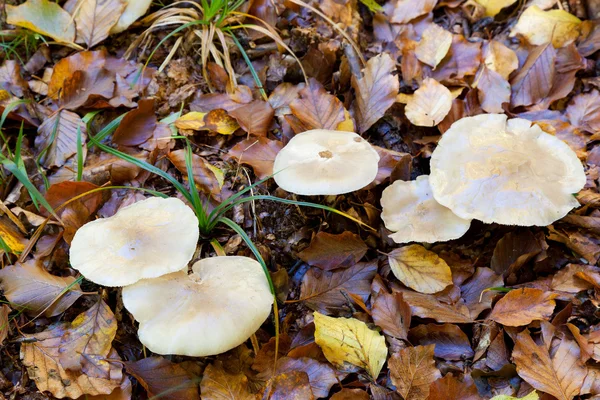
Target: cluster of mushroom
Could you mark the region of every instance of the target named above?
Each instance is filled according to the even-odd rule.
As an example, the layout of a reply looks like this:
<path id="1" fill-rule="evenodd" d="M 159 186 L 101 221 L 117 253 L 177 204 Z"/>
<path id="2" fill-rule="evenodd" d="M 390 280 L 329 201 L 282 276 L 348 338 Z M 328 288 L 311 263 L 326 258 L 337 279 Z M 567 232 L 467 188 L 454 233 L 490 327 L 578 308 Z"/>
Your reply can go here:
<path id="1" fill-rule="evenodd" d="M 70 255 L 71 265 L 91 281 L 104 286 L 124 286 L 122 293 L 124 305 L 139 323 L 139 337 L 141 342 L 154 353 L 194 356 L 205 356 L 219 354 L 240 345 L 259 329 L 270 313 L 273 297 L 261 266 L 257 261 L 246 257 L 215 257 L 199 260 L 192 267 L 192 273 L 188 274 L 188 264 L 194 255 L 199 237 L 199 230 L 195 213 L 179 199 L 154 197 L 143 200 L 121 209 L 112 217 L 96 220 L 86 224 L 77 231 L 71 244 Z"/>

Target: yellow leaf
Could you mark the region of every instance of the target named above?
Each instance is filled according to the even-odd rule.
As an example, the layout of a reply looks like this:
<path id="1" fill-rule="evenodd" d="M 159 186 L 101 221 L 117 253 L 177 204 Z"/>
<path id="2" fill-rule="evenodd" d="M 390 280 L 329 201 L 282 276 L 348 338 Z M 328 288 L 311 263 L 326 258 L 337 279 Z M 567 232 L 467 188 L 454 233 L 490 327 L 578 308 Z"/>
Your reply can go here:
<path id="1" fill-rule="evenodd" d="M 406 117 L 415 125 L 420 126 L 435 126 L 441 122 L 451 109 L 453 97 L 450 91 L 443 85 L 431 78 L 427 78 L 422 83 L 420 88 L 415 92 L 413 96 L 409 98 L 405 108 Z"/>
<path id="2" fill-rule="evenodd" d="M 336 130 L 342 131 L 355 132 L 354 123 L 349 112 L 345 109 L 344 110 L 344 115 L 345 119 L 337 125 Z"/>
<path id="3" fill-rule="evenodd" d="M 6 5 L 7 23 L 23 27 L 43 35 L 48 36 L 54 39 L 58 42 L 71 43 L 75 40 L 75 25 L 69 13 L 63 9 L 56 3 L 48 0 L 29 0 L 18 6 Z"/>
<path id="4" fill-rule="evenodd" d="M 517 1 L 515 0 L 474 0 L 480 5 L 485 8 L 485 14 L 489 17 L 493 17 L 499 13 L 502 9 L 511 5 Z"/>
<path id="5" fill-rule="evenodd" d="M 388 351 L 386 347 L 384 337 L 376 331 L 369 329 L 365 323 L 353 318 L 334 318 L 315 312 L 314 316 L 315 330 L 315 341 L 321 348 L 328 361 L 339 367 L 343 367 L 344 363 L 348 363 L 366 370 L 373 379 L 377 378 L 387 357 Z"/>
<path id="6" fill-rule="evenodd" d="M 507 395 L 501 395 L 495 396 L 489 400 L 538 400 L 539 396 L 535 390 L 534 390 L 524 397 L 519 398 Z"/>
<path id="7" fill-rule="evenodd" d="M 114 34 L 119 33 L 123 31 L 128 28 L 131 24 L 141 17 L 146 13 L 152 2 L 152 0 L 126 0 L 126 8 L 120 16 L 118 22 L 110 29 L 110 34 Z"/>
<path id="8" fill-rule="evenodd" d="M 560 48 L 573 42 L 577 39 L 580 33 L 578 28 L 582 21 L 576 17 L 563 10 L 556 10 L 544 11 L 537 6 L 531 6 L 521 15 L 516 25 L 511 32 L 510 36 L 513 37 L 519 34 L 525 37 L 530 44 L 535 45 L 542 45 L 551 42 L 555 48 Z"/>
<path id="9" fill-rule="evenodd" d="M 440 291 L 452 284 L 452 275 L 449 267 L 444 260 L 440 258 L 437 254 L 427 250 L 423 246 L 415 244 L 397 249 L 393 251 L 389 254 L 389 264 L 395 276 L 405 285 L 421 293 L 432 294 Z"/>
<path id="10" fill-rule="evenodd" d="M 224 135 L 230 135 L 239 129 L 239 125 L 235 119 L 229 116 L 225 110 L 221 109 L 214 109 L 207 113 L 199 112 L 191 112 L 184 115 L 175 121 L 175 126 L 180 129 L 203 130 L 208 130 L 217 132 Z"/>
<path id="11" fill-rule="evenodd" d="M 201 130 L 205 128 L 204 118 L 207 113 L 200 112 L 196 112 L 192 111 L 182 116 L 175 121 L 175 126 L 179 129 L 197 130 Z"/>
<path id="12" fill-rule="evenodd" d="M 484 49 L 484 63 L 487 68 L 496 72 L 502 76 L 506 80 L 508 80 L 511 73 L 518 68 L 519 64 L 517 56 L 515 52 L 500 42 L 495 40 L 491 40 Z"/>
<path id="13" fill-rule="evenodd" d="M 448 52 L 452 43 L 452 35 L 450 32 L 435 24 L 431 24 L 425 30 L 422 35 L 422 37 L 415 49 L 415 55 L 419 60 L 435 69 L 435 68 Z"/>
<path id="14" fill-rule="evenodd" d="M 22 234 L 7 221 L 3 219 L 0 219 L 0 236 L 13 253 L 21 253 L 25 249 L 25 245 L 28 245 L 28 240 L 23 237 Z"/>

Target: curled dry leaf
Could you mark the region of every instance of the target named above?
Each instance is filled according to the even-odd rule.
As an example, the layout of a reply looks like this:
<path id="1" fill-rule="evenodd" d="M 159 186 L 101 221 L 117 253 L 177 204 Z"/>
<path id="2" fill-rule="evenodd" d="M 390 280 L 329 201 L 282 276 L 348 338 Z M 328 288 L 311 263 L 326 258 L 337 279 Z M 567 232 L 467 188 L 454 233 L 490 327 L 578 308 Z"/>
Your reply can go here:
<path id="1" fill-rule="evenodd" d="M 5 60 L 0 69 L 0 88 L 5 90 L 18 97 L 22 97 L 28 90 L 28 82 L 23 79 L 21 72 L 21 68 L 19 62 L 15 60 Z"/>
<path id="2" fill-rule="evenodd" d="M 128 28 L 131 24 L 141 17 L 146 13 L 152 2 L 151 0 L 125 0 L 126 6 L 117 23 L 111 29 L 110 34 L 114 34 L 119 33 L 123 31 Z"/>
<path id="3" fill-rule="evenodd" d="M 268 101 L 255 100 L 229 112 L 230 116 L 236 119 L 243 130 L 252 135 L 261 136 L 266 136 L 271 124 L 275 112 Z"/>
<path id="4" fill-rule="evenodd" d="M 192 111 L 182 116 L 175 121 L 175 126 L 180 129 L 203 130 L 207 130 L 219 133 L 225 135 L 231 135 L 240 127 L 237 121 L 228 114 L 226 110 L 218 108 L 205 113 L 205 112 Z"/>
<path id="5" fill-rule="evenodd" d="M 519 376 L 536 389 L 549 394 L 560 400 L 571 400 L 579 394 L 587 374 L 587 369 L 580 359 L 580 351 L 576 342 L 565 337 L 561 338 L 557 347 L 553 347 L 549 354 L 550 343 L 539 345 L 534 342 L 527 329 L 517 335 L 514 349 L 512 354 L 513 360 L 516 365 Z"/>
<path id="6" fill-rule="evenodd" d="M 448 84 L 456 84 L 461 85 L 464 81 L 464 77 L 475 75 L 482 61 L 481 43 L 474 43 L 467 41 L 465 37 L 461 35 L 454 34 L 452 40 L 452 45 L 448 53 L 432 73 L 431 77 L 440 82 Z"/>
<path id="7" fill-rule="evenodd" d="M 23 27 L 31 30 L 35 32 L 52 38 L 58 42 L 67 43 L 73 43 L 75 39 L 75 26 L 70 15 L 56 3 L 49 0 L 29 0 L 18 6 L 6 5 L 7 23 Z"/>
<path id="8" fill-rule="evenodd" d="M 496 303 L 489 318 L 505 326 L 522 326 L 527 325 L 535 320 L 548 320 L 551 316 L 556 305 L 555 299 L 557 295 L 552 293 L 544 292 L 543 290 L 531 288 L 513 289 Z"/>
<path id="9" fill-rule="evenodd" d="M 495 247 L 491 261 L 491 267 L 497 274 L 507 276 L 514 273 L 530 260 L 542 251 L 542 247 L 540 243 L 530 230 L 521 230 L 513 232 L 509 232 L 498 241 Z"/>
<path id="10" fill-rule="evenodd" d="M 544 11 L 537 6 L 533 5 L 525 10 L 521 15 L 517 23 L 511 31 L 510 36 L 513 37 L 519 34 L 525 37 L 530 44 L 535 45 L 542 45 L 550 43 L 556 48 L 560 48 L 573 42 L 577 39 L 580 33 L 578 29 L 581 22 L 578 18 L 564 10 L 554 10 Z"/>
<path id="11" fill-rule="evenodd" d="M 468 375 L 464 377 L 462 381 L 454 377 L 452 373 L 447 373 L 443 378 L 439 379 L 432 384 L 430 388 L 430 400 L 454 400 L 458 399 L 465 400 L 480 400 L 481 398 L 478 393 L 477 387 L 475 385 L 468 377 Z"/>
<path id="12" fill-rule="evenodd" d="M 396 386 L 397 392 L 406 400 L 426 400 L 429 396 L 431 384 L 441 377 L 440 371 L 435 367 L 434 352 L 435 344 L 425 346 L 407 347 L 392 355 L 388 361 L 392 383 Z"/>
<path id="13" fill-rule="evenodd" d="M 509 83 L 498 73 L 484 66 L 477 82 L 477 86 L 480 104 L 483 110 L 489 113 L 504 113 L 503 103 L 510 103 L 511 93 L 511 88 Z"/>
<path id="14" fill-rule="evenodd" d="M 329 364 L 323 363 L 308 357 L 293 358 L 289 357 L 278 358 L 277 369 L 277 374 L 299 371 L 305 372 L 308 377 L 311 390 L 316 398 L 323 398 L 327 397 L 332 386 L 338 383 L 338 377 L 336 372 Z M 272 356 L 268 361 L 272 365 Z"/>
<path id="15" fill-rule="evenodd" d="M 436 253 L 426 250 L 423 246 L 415 244 L 396 249 L 391 252 L 388 257 L 390 266 L 395 276 L 405 285 L 421 293 L 435 293 L 440 291 L 452 284 L 452 276 L 450 268 L 443 259 L 439 257 Z"/>
<path id="16" fill-rule="evenodd" d="M 344 110 L 344 106 L 338 98 L 326 92 L 322 85 L 316 79 L 311 78 L 308 86 L 299 91 L 299 98 L 290 103 L 290 108 L 293 115 L 298 118 L 307 130 L 316 129 L 324 129 L 335 130 L 340 122 L 345 120 Z"/>
<path id="17" fill-rule="evenodd" d="M 386 110 L 390 108 L 395 102 L 395 97 L 399 89 L 399 82 L 398 77 L 392 74 L 396 69 L 396 64 L 389 54 L 383 53 L 372 58 L 368 61 L 361 78 L 352 75 L 352 85 L 355 91 L 356 95 L 355 101 L 353 107 L 354 114 L 358 127 L 358 133 L 363 133 L 366 131 L 385 114 Z"/>
<path id="18" fill-rule="evenodd" d="M 283 142 L 276 140 L 272 140 L 265 137 L 257 137 L 243 140 L 230 149 L 228 154 L 236 159 L 240 163 L 250 165 L 253 169 L 255 174 L 259 179 L 263 179 L 273 174 L 273 166 L 276 155 L 283 147 Z"/>
<path id="19" fill-rule="evenodd" d="M 126 4 L 124 0 L 69 0 L 64 6 L 65 10 L 69 12 L 73 17 L 76 25 L 76 42 L 86 44 L 89 49 L 107 38 L 112 27 L 116 24 L 124 10 Z"/>
<path id="20" fill-rule="evenodd" d="M 490 269 L 486 267 L 478 267 L 472 277 L 460 287 L 461 291 L 461 295 L 469 309 L 472 319 L 475 320 L 479 315 L 483 311 L 491 308 L 492 301 L 496 294 L 495 292 L 485 290 L 494 287 L 500 287 L 504 286 L 503 280 L 501 276 L 496 274 Z"/>
<path id="21" fill-rule="evenodd" d="M 333 313 L 347 309 L 348 299 L 344 294 L 358 296 L 364 302 L 367 300 L 370 293 L 370 286 L 377 270 L 377 260 L 366 263 L 359 263 L 349 268 L 332 271 L 324 271 L 314 267 L 309 269 L 303 277 L 301 289 L 300 298 L 309 308 L 324 313 Z"/>
<path id="22" fill-rule="evenodd" d="M 148 357 L 135 362 L 124 362 L 125 368 L 127 372 L 134 376 L 147 392 L 149 397 L 160 396 L 168 396 L 169 399 L 178 400 L 184 400 L 198 398 L 198 385 L 191 378 L 184 368 L 180 365 L 172 362 L 162 357 Z M 216 380 L 210 365 L 205 370 L 205 379 L 208 381 Z M 217 381 L 220 383 L 227 384 L 233 386 L 233 381 L 230 376 L 229 379 Z M 217 397 L 210 397 L 208 392 L 206 399 L 219 398 Z"/>
<path id="23" fill-rule="evenodd" d="M 462 360 L 472 358 L 474 354 L 467 336 L 457 325 L 451 324 L 438 325 L 436 324 L 429 324 L 425 325 L 419 325 L 409 331 L 409 339 L 410 343 L 421 345 L 421 346 L 430 345 L 434 345 L 434 356 L 448 360 Z"/>
<path id="24" fill-rule="evenodd" d="M 441 323 L 468 323 L 472 322 L 469 310 L 462 299 L 454 303 L 450 303 L 441 301 L 431 294 L 423 294 L 410 291 L 402 291 L 403 298 L 410 306 L 413 315 L 423 318 L 430 318 Z"/>
<path id="25" fill-rule="evenodd" d="M 415 49 L 415 55 L 419 60 L 435 69 L 435 68 L 446 55 L 452 44 L 452 34 L 448 31 L 436 24 L 430 24 L 423 33 L 421 39 Z"/>
<path id="26" fill-rule="evenodd" d="M 41 157 L 41 162 L 45 167 L 62 166 L 73 156 L 77 153 L 77 143 L 78 129 L 82 137 L 82 143 L 84 143 L 87 137 L 86 132 L 86 126 L 78 115 L 70 111 L 62 109 L 55 112 L 42 123 L 38 129 L 38 135 L 35 139 L 35 145 Z"/>
<path id="27" fill-rule="evenodd" d="M 154 99 L 143 99 L 138 102 L 137 108 L 128 112 L 123 119 L 115 131 L 112 137 L 113 142 L 119 145 L 128 146 L 135 146 L 140 145 L 148 140 L 152 135 L 157 126 L 157 118 L 155 114 Z"/>
<path id="28" fill-rule="evenodd" d="M 221 191 L 222 177 L 223 173 L 217 168 L 213 166 L 205 159 L 195 154 L 192 154 L 192 172 L 195 184 L 206 194 L 211 196 L 217 200 L 221 200 Z M 167 153 L 167 157 L 186 179 L 188 173 L 185 155 L 187 150 L 181 149 Z"/>
<path id="29" fill-rule="evenodd" d="M 408 330 L 410 326 L 411 318 L 411 312 L 410 307 L 403 299 L 401 293 L 395 293 L 391 294 L 384 292 L 380 292 L 375 299 L 372 306 L 372 317 L 375 324 L 380 327 L 385 334 L 401 339 L 407 339 Z"/>
<path id="30" fill-rule="evenodd" d="M 331 234 L 321 231 L 312 239 L 309 247 L 298 254 L 299 258 L 310 265 L 315 266 L 327 271 L 339 268 L 349 267 L 355 265 L 366 253 L 368 248 L 358 235 L 346 231 L 341 234 Z"/>
<path id="31" fill-rule="evenodd" d="M 554 79 L 555 71 L 555 67 L 556 51 L 551 45 L 547 44 L 535 48 L 529 52 L 528 56 L 524 64 L 518 72 L 513 77 L 510 82 L 512 88 L 511 103 L 512 107 L 533 105 L 537 103 L 546 97 L 549 93 Z"/>
<path id="32" fill-rule="evenodd" d="M 48 317 L 54 316 L 63 312 L 73 304 L 82 294 L 79 286 L 74 277 L 60 277 L 52 275 L 44 269 L 39 261 L 33 259 L 23 263 L 17 263 L 0 270 L 0 284 L 7 299 L 18 308 L 23 308 L 27 314 L 35 316 L 41 313 Z"/>
<path id="33" fill-rule="evenodd" d="M 345 362 L 366 370 L 373 379 L 377 378 L 386 360 L 388 353 L 383 336 L 376 331 L 369 329 L 364 322 L 351 318 L 333 318 L 314 312 L 315 332 L 315 341 L 321 348 L 327 360 L 343 370 Z"/>
<path id="34" fill-rule="evenodd" d="M 551 288 L 554 290 L 570 293 L 577 293 L 584 290 L 592 289 L 595 286 L 581 278 L 581 272 L 589 276 L 600 276 L 600 268 L 591 265 L 579 264 L 569 264 L 557 272 L 552 278 Z"/>
<path id="35" fill-rule="evenodd" d="M 484 48 L 484 65 L 489 69 L 498 73 L 503 79 L 508 80 L 511 73 L 517 69 L 519 65 L 519 61 L 515 52 L 511 49 L 507 47 L 502 43 L 496 40 L 490 40 Z"/>
<path id="36" fill-rule="evenodd" d="M 392 13 L 391 23 L 404 24 L 420 16 L 430 13 L 436 5 L 437 0 L 397 0 L 395 3 Z"/>
<path id="37" fill-rule="evenodd" d="M 444 86 L 432 78 L 426 78 L 423 82 L 419 89 L 411 97 L 406 105 L 405 112 L 407 117 L 414 125 L 423 126 L 435 126 L 441 122 L 451 109 L 453 97 L 450 91 Z"/>

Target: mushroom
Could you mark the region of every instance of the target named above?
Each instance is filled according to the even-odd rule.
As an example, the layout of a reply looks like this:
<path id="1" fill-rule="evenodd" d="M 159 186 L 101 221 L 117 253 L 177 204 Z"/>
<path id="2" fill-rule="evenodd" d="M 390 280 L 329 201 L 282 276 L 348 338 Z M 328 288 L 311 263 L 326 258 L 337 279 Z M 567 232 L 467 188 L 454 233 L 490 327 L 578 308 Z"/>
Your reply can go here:
<path id="1" fill-rule="evenodd" d="M 276 173 L 274 179 L 279 186 L 286 191 L 302 195 L 334 195 L 348 193 L 365 187 L 375 179 L 378 169 L 379 155 L 371 145 L 357 134 L 352 132 L 316 129 L 300 133 L 293 137 L 289 142 L 276 156 L 273 169 Z"/>
<path id="2" fill-rule="evenodd" d="M 449 209 L 438 203 L 433 197 L 429 183 L 429 176 L 421 175 L 416 180 L 407 182 L 398 180 L 384 190 L 381 198 L 382 212 L 381 216 L 387 229 L 396 232 L 390 236 L 396 243 L 419 242 L 431 243 L 459 238 L 466 233 L 470 226 L 471 220 L 458 217 Z"/>
<path id="3" fill-rule="evenodd" d="M 568 145 L 554 136 L 544 132 L 540 127 L 527 120 L 517 118 L 508 120 L 504 114 L 484 114 L 458 120 L 443 135 L 431 157 L 430 183 L 434 198 L 463 219 L 478 219 L 486 223 L 527 226 L 545 226 L 563 217 L 573 208 L 579 205 L 573 194 L 582 189 L 587 180 L 582 164 Z"/>
<path id="4" fill-rule="evenodd" d="M 179 199 L 153 197 L 135 203 L 121 209 L 112 217 L 100 219 L 87 223 L 77 230 L 71 243 L 70 256 L 71 265 L 91 281 L 104 286 L 123 286 L 132 284 L 143 278 L 153 278 L 186 268 L 195 251 L 199 236 L 199 231 L 197 219 L 193 211 Z"/>
<path id="5" fill-rule="evenodd" d="M 258 262 L 247 257 L 233 256 L 219 256 L 200 260 L 193 265 L 191 274 L 181 271 L 155 278 L 140 281 L 123 289 L 122 294 L 124 305 L 139 323 L 138 335 L 141 342 L 153 352 L 159 354 L 172 354 L 192 356 L 207 356 L 223 353 L 241 344 L 257 331 L 269 315 L 274 298 L 262 268 Z"/>

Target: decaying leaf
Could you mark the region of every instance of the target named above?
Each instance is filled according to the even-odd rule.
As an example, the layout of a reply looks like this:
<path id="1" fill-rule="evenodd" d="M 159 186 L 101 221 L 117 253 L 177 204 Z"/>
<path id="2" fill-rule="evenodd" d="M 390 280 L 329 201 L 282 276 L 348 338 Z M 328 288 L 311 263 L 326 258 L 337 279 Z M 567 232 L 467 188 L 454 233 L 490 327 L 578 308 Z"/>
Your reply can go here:
<path id="1" fill-rule="evenodd" d="M 322 85 L 314 79 L 310 79 L 309 85 L 299 91 L 299 98 L 290 103 L 290 108 L 294 116 L 298 118 L 307 130 L 314 129 L 326 129 L 335 130 L 340 122 L 345 120 L 344 111 L 344 107 L 340 100 L 334 96 L 326 92 Z"/>
<path id="2" fill-rule="evenodd" d="M 414 125 L 423 126 L 435 126 L 441 122 L 451 109 L 453 97 L 450 91 L 443 85 L 431 78 L 426 78 L 419 88 L 409 99 L 405 109 L 406 116 Z"/>
<path id="3" fill-rule="evenodd" d="M 73 156 L 77 153 L 77 143 L 78 129 L 81 134 L 83 144 L 87 138 L 86 131 L 86 126 L 78 115 L 68 110 L 59 110 L 46 119 L 38 129 L 38 135 L 35 140 L 35 144 L 41 156 L 42 163 L 45 167 L 62 166 Z"/>
<path id="4" fill-rule="evenodd" d="M 307 357 L 294 358 L 288 357 L 278 358 L 277 370 L 277 374 L 288 373 L 295 371 L 303 371 L 308 377 L 309 383 L 311 390 L 315 397 L 319 398 L 323 398 L 327 397 L 332 386 L 338 383 L 338 379 L 341 379 L 330 365 Z M 272 358 L 269 358 L 270 364 L 272 363 Z"/>
<path id="5" fill-rule="evenodd" d="M 405 285 L 421 293 L 435 293 L 440 291 L 452 283 L 452 275 L 449 267 L 444 260 L 440 258 L 437 254 L 427 250 L 423 246 L 415 244 L 396 249 L 390 253 L 388 258 L 390 266 L 395 276 Z"/>
<path id="6" fill-rule="evenodd" d="M 312 240 L 309 247 L 298 254 L 298 257 L 312 266 L 318 267 L 324 270 L 332 270 L 338 268 L 348 267 L 357 264 L 366 253 L 368 249 L 366 245 L 359 236 L 347 231 L 340 234 L 330 234 L 326 232 L 319 232 Z"/>
<path id="7" fill-rule="evenodd" d="M 17 263 L 0 270 L 0 284 L 7 299 L 18 308 L 22 308 L 27 314 L 35 316 L 41 313 L 48 317 L 57 315 L 63 312 L 73 304 L 82 294 L 79 286 L 74 277 L 60 277 L 52 275 L 43 268 L 40 261 L 33 259 L 23 263 Z"/>
<path id="8" fill-rule="evenodd" d="M 270 379 L 266 386 L 265 391 L 262 397 L 263 400 L 305 400 L 314 400 L 315 398 L 310 385 L 308 375 L 303 371 L 289 371 L 277 375 Z M 255 398 L 251 396 L 250 398 Z"/>
<path id="9" fill-rule="evenodd" d="M 148 140 L 153 134 L 158 122 L 155 113 L 153 99 L 139 100 L 137 108 L 127 113 L 113 134 L 112 139 L 114 143 L 125 146 L 135 146 L 140 145 Z"/>
<path id="10" fill-rule="evenodd" d="M 267 132 L 269 129 L 275 112 L 268 101 L 255 100 L 238 108 L 237 108 L 229 113 L 237 122 L 242 129 L 248 133 L 257 136 L 266 136 Z"/>
<path id="11" fill-rule="evenodd" d="M 124 362 L 127 372 L 134 376 L 147 392 L 150 397 L 159 396 L 168 396 L 169 399 L 180 400 L 185 400 L 194 398 L 198 398 L 198 383 L 193 381 L 187 372 L 178 364 L 172 362 L 162 357 L 148 357 L 135 362 Z M 208 375 L 207 382 L 211 382 L 214 377 L 210 364 L 205 371 L 205 376 Z M 219 397 L 210 397 L 210 391 L 208 390 L 206 399 L 217 398 Z M 225 383 L 232 384 L 232 380 L 226 380 Z"/>
<path id="12" fill-rule="evenodd" d="M 589 276 L 590 275 L 600 276 L 600 268 L 591 265 L 579 264 L 569 264 L 560 270 L 553 276 L 551 286 L 553 290 L 555 290 L 570 293 L 577 293 L 584 290 L 592 289 L 595 286 L 580 277 L 582 272 Z"/>
<path id="13" fill-rule="evenodd" d="M 462 299 L 457 302 L 453 303 L 442 302 L 433 295 L 429 294 L 425 294 L 409 291 L 402 291 L 403 298 L 410 306 L 413 315 L 423 318 L 430 318 L 441 323 L 467 323 L 472 322 L 469 310 Z"/>
<path id="14" fill-rule="evenodd" d="M 9 306 L 3 304 L 0 308 L 0 346 L 2 346 L 5 339 L 8 337 L 10 325 L 10 322 L 8 317 L 11 310 Z"/>
<path id="15" fill-rule="evenodd" d="M 218 173 L 216 167 L 212 166 L 207 160 L 195 154 L 192 154 L 192 172 L 196 186 L 208 195 L 212 196 L 216 199 L 221 199 L 221 185 L 217 175 Z M 167 156 L 168 158 L 182 174 L 187 179 L 188 172 L 185 155 L 186 151 L 184 148 L 176 151 L 169 152 Z"/>
<path id="16" fill-rule="evenodd" d="M 435 345 L 409 347 L 401 350 L 390 357 L 389 364 L 391 379 L 396 388 L 398 393 L 406 400 L 426 400 L 429 396 L 431 384 L 441 377 L 440 371 L 435 367 L 434 352 Z"/>
<path id="17" fill-rule="evenodd" d="M 432 384 L 430 388 L 430 398 L 438 400 L 453 400 L 457 399 L 466 400 L 480 400 L 481 398 L 478 393 L 477 388 L 472 381 L 468 377 L 468 375 L 464 377 L 462 381 L 454 377 L 452 373 L 447 373 L 443 378 L 439 379 Z"/>
<path id="18" fill-rule="evenodd" d="M 29 0 L 19 6 L 6 5 L 7 23 L 10 24 L 20 26 L 31 30 L 40 34 L 48 36 L 59 42 L 68 43 L 73 43 L 75 39 L 75 26 L 70 15 L 56 3 L 49 0 Z"/>
<path id="19" fill-rule="evenodd" d="M 6 216 L 2 216 L 0 219 L 0 237 L 13 253 L 21 253 L 29 243 L 29 240 L 24 237 L 23 234 L 15 224 Z"/>
<path id="20" fill-rule="evenodd" d="M 315 341 L 320 346 L 329 362 L 343 369 L 344 363 L 348 363 L 367 371 L 372 378 L 376 379 L 386 360 L 388 353 L 384 337 L 377 332 L 368 328 L 364 322 L 351 318 L 333 318 L 314 312 L 315 330 Z"/>
<path id="21" fill-rule="evenodd" d="M 595 132 L 600 131 L 600 94 L 597 89 L 590 92 L 591 93 L 580 94 L 574 97 L 566 110 L 566 114 L 572 125 L 580 128 L 588 132 Z"/>
<path id="22" fill-rule="evenodd" d="M 74 18 L 76 26 L 76 43 L 85 43 L 89 49 L 107 38 L 111 29 L 118 21 L 126 5 L 124 0 L 69 0 L 64 7 Z"/>
<path id="23" fill-rule="evenodd" d="M 549 319 L 553 312 L 556 305 L 555 299 L 558 295 L 545 292 L 543 290 L 531 288 L 513 289 L 496 303 L 489 318 L 503 325 L 510 326 L 521 326 L 526 325 L 535 320 L 545 320 Z"/>
<path id="24" fill-rule="evenodd" d="M 510 84 L 498 73 L 484 66 L 477 82 L 477 84 L 479 99 L 482 109 L 489 113 L 500 113 L 504 112 L 503 105 L 505 103 L 510 103 L 511 91 Z"/>
<path id="25" fill-rule="evenodd" d="M 384 292 L 380 292 L 373 303 L 372 310 L 372 316 L 374 323 L 378 326 L 388 335 L 401 339 L 406 339 L 410 325 L 411 319 L 411 311 L 409 306 L 403 299 L 401 293 L 395 293 L 391 294 Z"/>
<path id="26" fill-rule="evenodd" d="M 194 111 L 188 113 L 182 116 L 175 121 L 175 126 L 180 129 L 203 130 L 207 130 L 217 132 L 224 135 L 231 135 L 240 127 L 236 120 L 232 117 L 223 109 L 217 108 L 206 113 Z"/>
<path id="27" fill-rule="evenodd" d="M 239 163 L 250 165 L 259 179 L 263 179 L 273 174 L 273 165 L 276 155 L 283 147 L 283 143 L 277 140 L 272 140 L 265 137 L 257 137 L 243 140 L 230 149 L 229 155 L 237 159 Z"/>
<path id="28" fill-rule="evenodd" d="M 517 23 L 511 32 L 510 36 L 515 36 L 519 34 L 525 37 L 530 44 L 535 45 L 544 45 L 550 43 L 556 48 L 560 48 L 573 42 L 578 38 L 579 34 L 578 26 L 581 24 L 581 20 L 564 10 L 554 10 L 544 11 L 537 6 L 533 5 L 525 10 L 521 15 Z"/>
<path id="29" fill-rule="evenodd" d="M 415 55 L 420 61 L 434 68 L 438 65 L 441 60 L 445 57 L 452 43 L 452 34 L 448 31 L 436 24 L 430 24 L 423 33 L 421 39 L 415 49 Z"/>
<path id="30" fill-rule="evenodd" d="M 479 315 L 483 311 L 491 308 L 492 301 L 496 294 L 492 291 L 487 291 L 487 289 L 495 287 L 502 287 L 504 284 L 502 277 L 486 267 L 479 267 L 470 279 L 461 285 L 461 295 L 470 311 L 471 317 L 475 320 Z"/>

